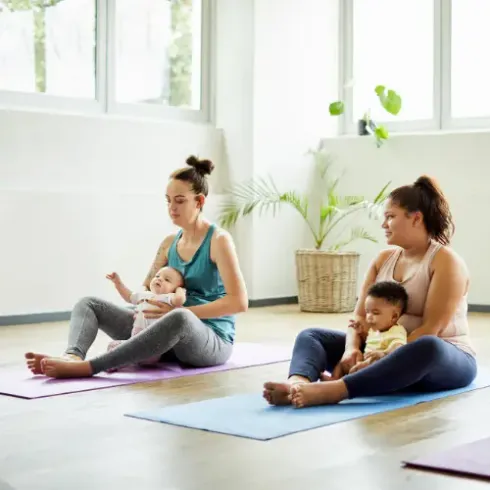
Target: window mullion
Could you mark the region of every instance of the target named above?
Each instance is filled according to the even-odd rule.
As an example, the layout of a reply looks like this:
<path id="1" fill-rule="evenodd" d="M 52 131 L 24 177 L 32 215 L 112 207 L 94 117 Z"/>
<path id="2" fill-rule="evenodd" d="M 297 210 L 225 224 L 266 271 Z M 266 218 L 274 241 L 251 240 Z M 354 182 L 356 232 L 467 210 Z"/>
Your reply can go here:
<path id="1" fill-rule="evenodd" d="M 107 0 L 96 0 L 96 55 L 96 98 L 101 112 L 106 112 L 107 108 L 107 41 Z"/>
<path id="2" fill-rule="evenodd" d="M 439 87 L 440 95 L 440 128 L 445 129 L 450 126 L 451 116 L 451 37 L 452 31 L 451 8 L 451 0 L 438 0 L 441 4 L 440 9 L 441 13 L 440 18 L 440 36 L 439 40 L 440 50 L 440 83 Z"/>
<path id="3" fill-rule="evenodd" d="M 355 132 L 356 122 L 355 116 L 353 112 L 353 86 L 351 82 L 353 81 L 353 51 L 354 47 L 353 38 L 353 21 L 354 17 L 353 12 L 354 7 L 353 0 L 343 0 L 340 4 L 340 46 L 339 89 L 340 99 L 344 101 L 344 114 L 341 121 L 341 132 L 345 134 Z"/>
<path id="4" fill-rule="evenodd" d="M 440 130 L 442 121 L 442 110 L 443 106 L 442 95 L 442 52 L 443 48 L 442 39 L 442 0 L 433 0 L 434 16 L 434 31 L 433 35 L 434 41 L 433 53 L 434 61 L 433 84 L 433 116 L 436 128 Z"/>
<path id="5" fill-rule="evenodd" d="M 200 70 L 200 93 L 201 110 L 206 121 L 213 121 L 215 116 L 214 111 L 214 78 L 216 66 L 214 62 L 215 60 L 214 52 L 215 45 L 214 40 L 213 19 L 216 11 L 214 0 L 203 0 L 202 4 L 201 27 L 201 40 L 200 38 L 201 52 L 200 63 L 197 69 Z"/>
<path id="6" fill-rule="evenodd" d="M 115 94 L 116 86 L 115 82 L 116 78 L 116 34 L 115 23 L 116 19 L 115 0 L 103 0 L 106 5 L 106 63 L 105 67 L 106 77 L 106 103 L 105 107 L 107 114 L 115 111 L 116 99 Z"/>

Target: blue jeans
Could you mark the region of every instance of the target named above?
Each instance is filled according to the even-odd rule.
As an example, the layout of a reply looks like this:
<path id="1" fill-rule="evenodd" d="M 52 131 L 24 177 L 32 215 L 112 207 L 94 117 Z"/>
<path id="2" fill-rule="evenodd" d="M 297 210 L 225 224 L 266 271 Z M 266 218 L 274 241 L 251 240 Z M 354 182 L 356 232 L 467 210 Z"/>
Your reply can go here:
<path id="1" fill-rule="evenodd" d="M 399 391 L 434 392 L 461 388 L 468 385 L 475 379 L 477 372 L 476 358 L 437 336 L 423 336 L 413 342 L 399 348 L 387 356 L 357 372 L 343 377 L 349 393 L 349 398 L 381 395 Z M 295 341 L 289 375 L 297 375 L 305 377 L 314 382 L 318 380 L 320 373 L 326 370 L 332 372 L 344 353 L 346 334 L 341 332 L 318 328 L 311 328 L 300 332 Z"/>

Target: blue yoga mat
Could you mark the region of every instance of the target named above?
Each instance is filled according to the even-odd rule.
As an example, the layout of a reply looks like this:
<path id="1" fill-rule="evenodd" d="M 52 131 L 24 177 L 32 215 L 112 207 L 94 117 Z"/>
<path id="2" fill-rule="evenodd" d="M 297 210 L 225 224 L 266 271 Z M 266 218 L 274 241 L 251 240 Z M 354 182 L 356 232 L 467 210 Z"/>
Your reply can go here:
<path id="1" fill-rule="evenodd" d="M 470 386 L 460 389 L 434 393 L 414 394 L 402 394 L 346 400 L 337 405 L 319 406 L 296 409 L 291 406 L 275 407 L 269 406 L 260 394 L 244 394 L 157 409 L 124 414 L 130 417 L 219 433 L 265 441 L 299 432 L 389 411 L 443 398 L 490 386 L 490 371 L 480 369 L 477 378 Z"/>

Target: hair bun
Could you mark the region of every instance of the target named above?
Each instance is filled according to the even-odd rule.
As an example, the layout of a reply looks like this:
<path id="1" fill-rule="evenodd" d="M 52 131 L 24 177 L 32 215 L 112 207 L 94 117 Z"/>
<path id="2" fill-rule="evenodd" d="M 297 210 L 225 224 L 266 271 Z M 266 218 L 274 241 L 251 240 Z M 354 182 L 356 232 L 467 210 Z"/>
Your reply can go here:
<path id="1" fill-rule="evenodd" d="M 188 157 L 186 161 L 188 165 L 193 167 L 196 171 L 202 175 L 210 175 L 214 168 L 214 164 L 209 160 L 199 160 L 196 156 L 192 156 Z"/>
<path id="2" fill-rule="evenodd" d="M 437 182 L 432 178 L 426 175 L 422 175 L 414 182 L 413 186 L 419 189 L 427 194 L 433 198 L 436 196 L 442 195 L 442 192 Z"/>
<path id="3" fill-rule="evenodd" d="M 433 179 L 426 175 L 422 175 L 414 182 L 414 186 L 421 187 L 437 187 L 437 185 Z"/>

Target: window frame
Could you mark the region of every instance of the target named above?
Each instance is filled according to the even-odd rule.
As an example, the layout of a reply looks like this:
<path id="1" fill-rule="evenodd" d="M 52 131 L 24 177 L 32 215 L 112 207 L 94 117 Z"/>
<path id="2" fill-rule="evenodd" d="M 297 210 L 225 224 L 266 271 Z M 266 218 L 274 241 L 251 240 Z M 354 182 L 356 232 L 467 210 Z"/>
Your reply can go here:
<path id="1" fill-rule="evenodd" d="M 213 0 L 202 0 L 201 17 L 201 63 L 200 92 L 201 108 L 197 110 L 163 105 L 140 103 L 120 103 L 115 101 L 115 4 L 116 0 L 94 0 L 96 8 L 96 73 L 95 98 L 90 100 L 56 95 L 6 90 L 0 90 L 0 109 L 14 110 L 18 109 L 88 115 L 123 116 L 129 117 L 161 119 L 165 120 L 201 123 L 209 123 L 211 118 L 211 104 L 212 92 L 211 88 L 212 76 L 211 70 L 212 62 L 212 38 Z"/>
<path id="2" fill-rule="evenodd" d="M 434 28 L 433 32 L 434 46 L 433 89 L 433 117 L 429 119 L 390 121 L 376 120 L 391 132 L 415 132 L 472 129 L 490 129 L 490 113 L 487 117 L 455 118 L 451 116 L 451 66 L 452 0 L 432 0 L 434 11 Z M 353 56 L 354 52 L 353 39 L 353 26 L 354 0 L 342 0 L 340 7 L 340 35 L 339 44 L 340 48 L 339 87 L 339 97 L 344 101 L 345 109 L 344 114 L 341 118 L 341 132 L 345 134 L 357 134 L 357 119 L 353 119 L 353 88 L 346 85 L 353 79 Z"/>

